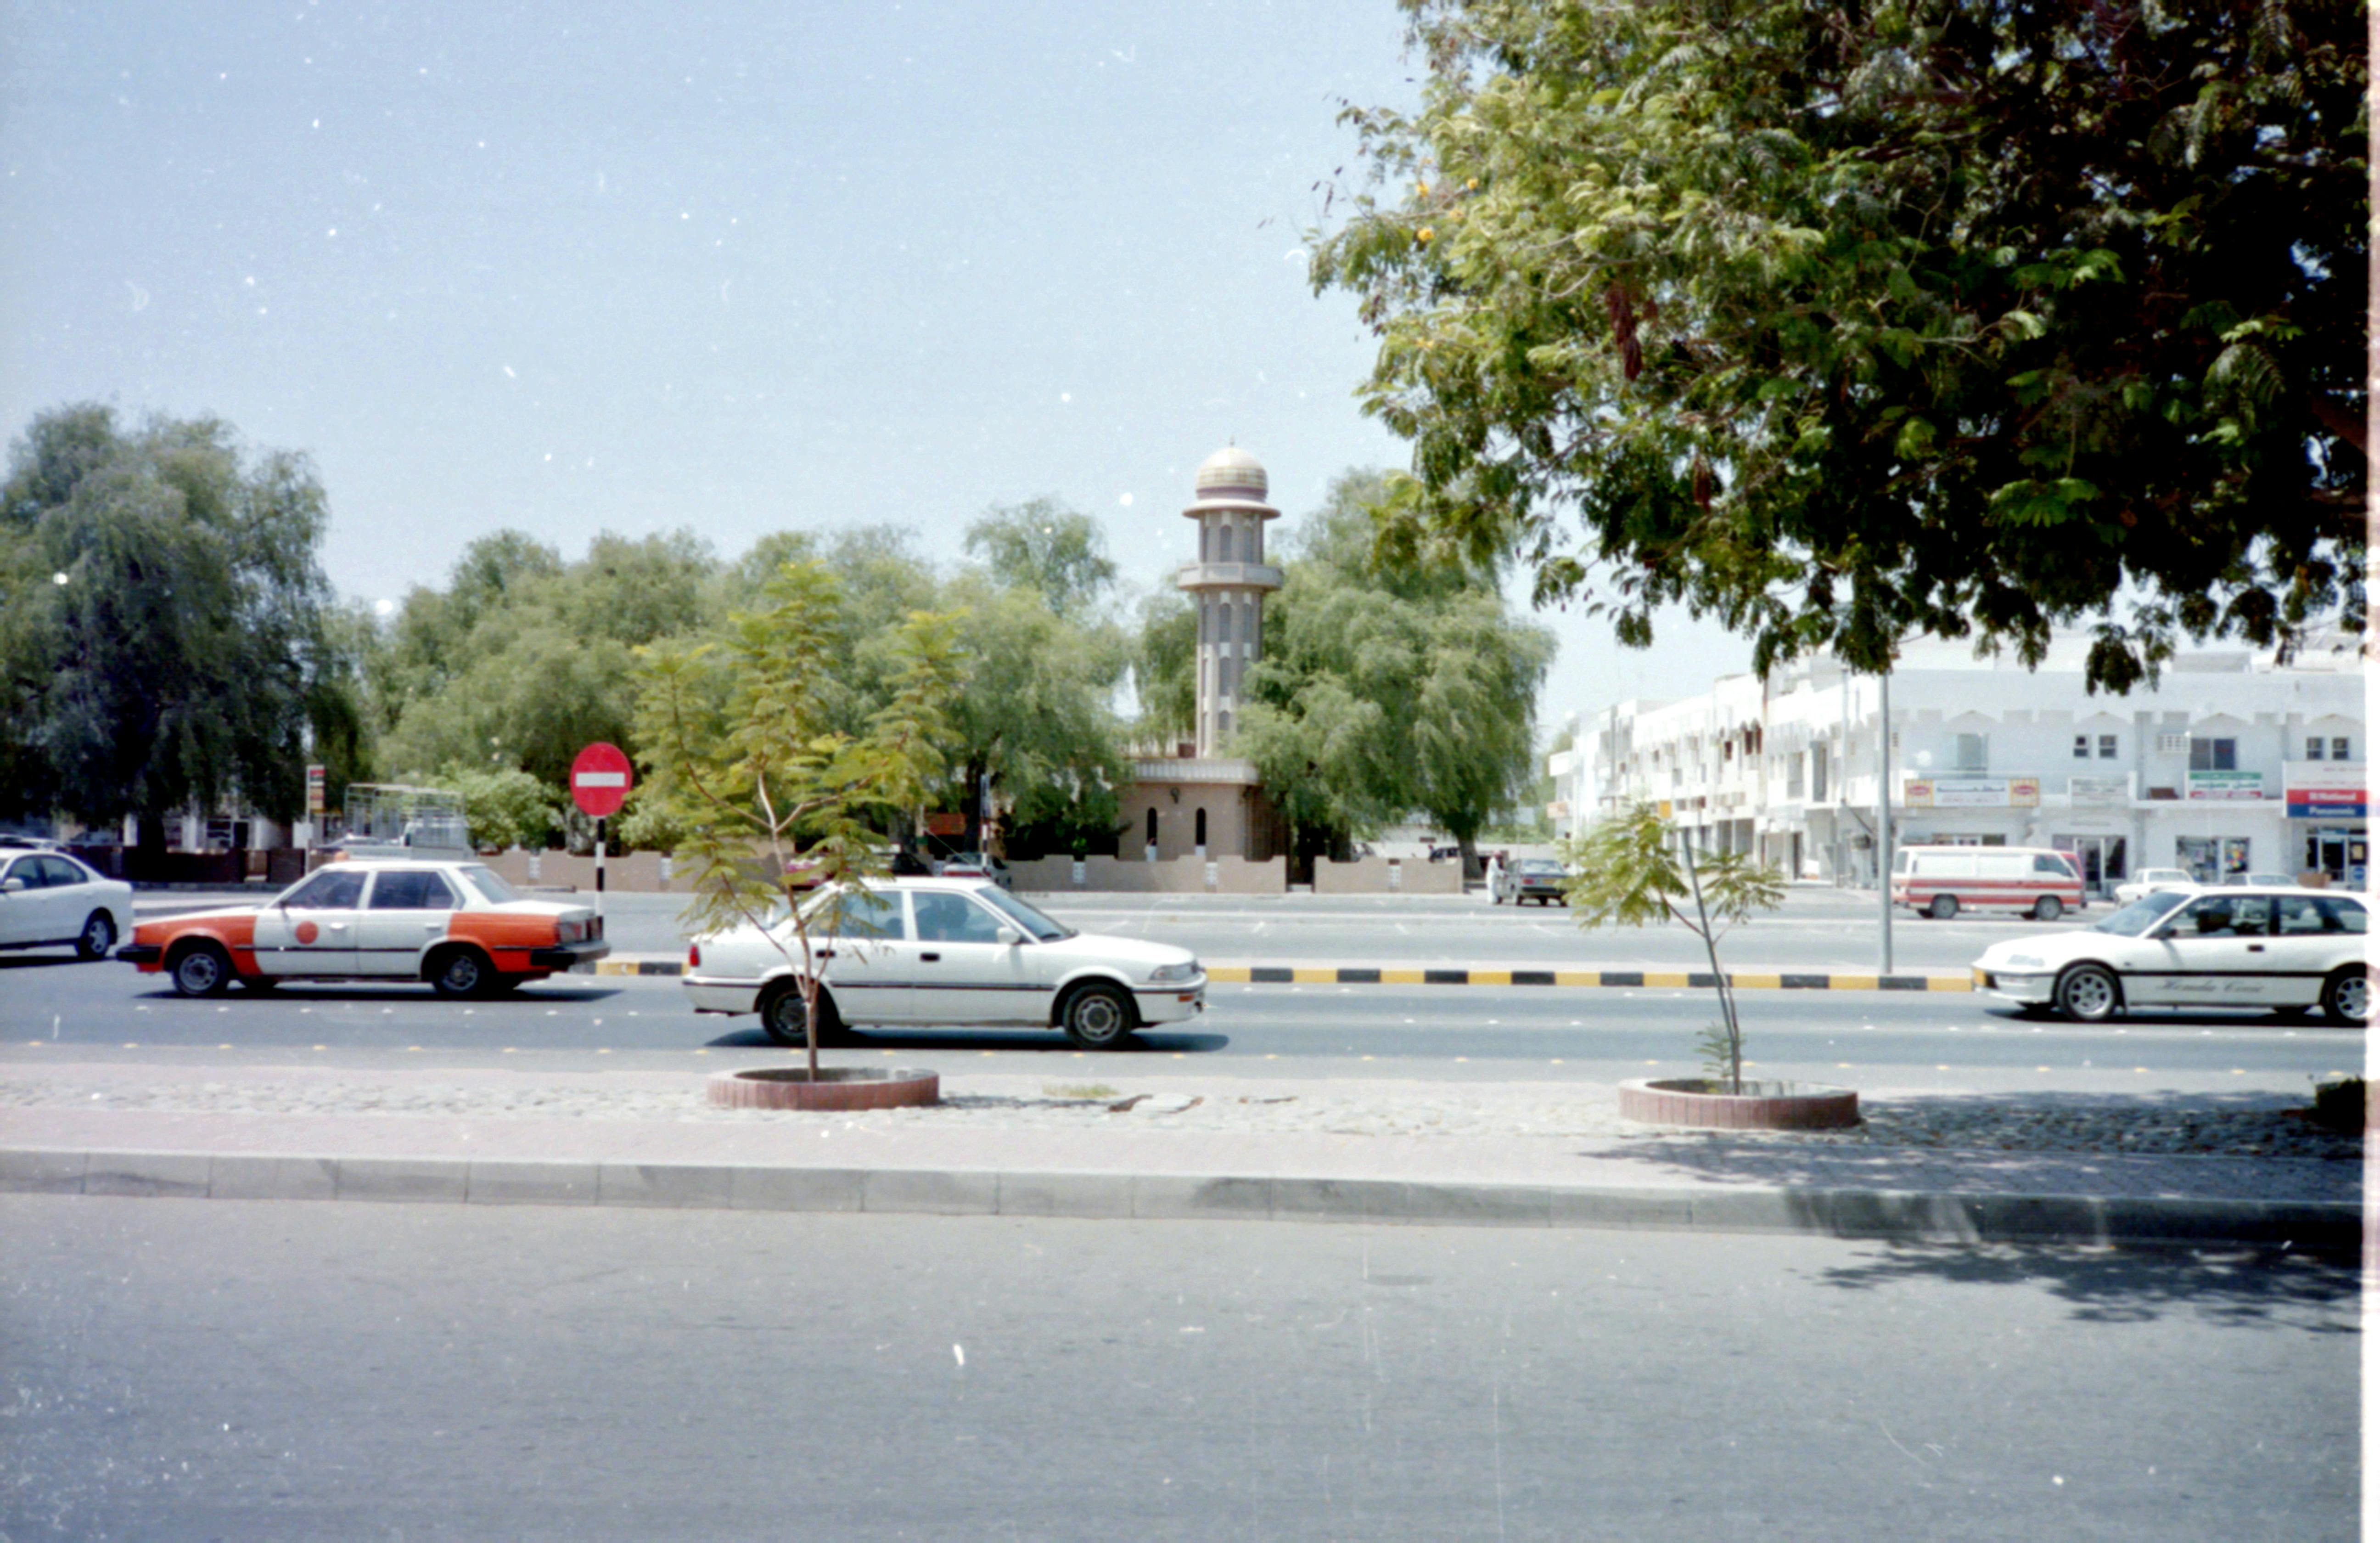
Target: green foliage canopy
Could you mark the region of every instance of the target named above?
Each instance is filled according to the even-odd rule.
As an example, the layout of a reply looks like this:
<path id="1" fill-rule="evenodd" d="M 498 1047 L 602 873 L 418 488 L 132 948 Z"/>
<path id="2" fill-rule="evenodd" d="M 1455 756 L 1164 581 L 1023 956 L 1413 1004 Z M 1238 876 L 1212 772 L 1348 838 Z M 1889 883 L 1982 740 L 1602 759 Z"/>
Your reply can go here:
<path id="1" fill-rule="evenodd" d="M 139 813 L 144 841 L 163 841 L 163 818 L 188 803 L 238 795 L 269 818 L 289 822 L 300 813 L 310 740 L 332 753 L 337 784 L 353 772 L 361 733 L 351 620 L 336 614 L 317 558 L 328 515 L 323 492 L 305 456 L 277 451 L 246 456 L 235 431 L 218 420 L 155 418 L 128 429 L 107 407 L 85 404 L 40 414 L 13 447 L 0 502 L 0 800 L 20 814 L 61 811 L 91 825 Z"/>
<path id="2" fill-rule="evenodd" d="M 1237 734 L 1239 750 L 1254 759 L 1277 807 L 1299 828 L 1342 835 L 1377 829 L 1419 809 L 1455 837 L 1469 863 L 1475 836 L 1490 819 L 1524 796 L 1534 777 L 1534 702 L 1555 646 L 1542 627 L 1512 618 L 1495 584 L 1461 563 L 1426 562 L 1384 565 L 1374 560 L 1375 523 L 1396 506 L 1410 479 L 1354 472 L 1334 482 L 1328 504 L 1309 520 L 1285 565 L 1285 587 L 1268 603 L 1262 656 L 1251 673 Z"/>
<path id="3" fill-rule="evenodd" d="M 1815 649 L 1876 670 L 1911 630 L 2008 642 L 2036 662 L 2054 625 L 2098 616 L 2090 681 L 2120 691 L 2168 657 L 2180 633 L 2285 641 L 2329 616 L 2360 626 L 2364 481 L 2362 296 L 2368 245 L 2363 7 L 2340 0 L 2161 2 L 1891 0 L 1814 7 L 1792 0 L 1658 0 L 1587 6 L 1548 0 L 1402 0 L 1427 75 L 1420 111 L 1353 110 L 1373 180 L 1316 250 L 1315 283 L 1352 290 L 1381 341 L 1366 407 L 1411 442 L 1424 496 L 1403 512 L 1402 541 L 1529 560 L 1539 599 L 1581 597 L 1642 647 L 1658 606 L 1678 601 L 1755 638 L 1755 667 Z"/>

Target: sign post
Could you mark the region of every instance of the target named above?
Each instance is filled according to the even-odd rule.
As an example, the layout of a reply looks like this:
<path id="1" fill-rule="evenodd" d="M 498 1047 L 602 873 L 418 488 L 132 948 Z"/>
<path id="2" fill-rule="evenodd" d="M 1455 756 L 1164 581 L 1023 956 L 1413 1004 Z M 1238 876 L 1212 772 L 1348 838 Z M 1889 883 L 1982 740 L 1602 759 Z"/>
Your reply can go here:
<path id="1" fill-rule="evenodd" d="M 617 747 L 599 741 L 584 747 L 574 760 L 570 777 L 572 796 L 578 809 L 597 821 L 596 852 L 596 910 L 601 917 L 606 882 L 605 863 L 608 818 L 618 811 L 634 782 L 630 759 Z"/>
<path id="2" fill-rule="evenodd" d="M 307 810 L 308 814 L 302 848 L 301 868 L 310 869 L 311 853 L 321 843 L 321 829 L 326 811 L 326 768 L 322 765 L 308 765 L 305 774 Z"/>

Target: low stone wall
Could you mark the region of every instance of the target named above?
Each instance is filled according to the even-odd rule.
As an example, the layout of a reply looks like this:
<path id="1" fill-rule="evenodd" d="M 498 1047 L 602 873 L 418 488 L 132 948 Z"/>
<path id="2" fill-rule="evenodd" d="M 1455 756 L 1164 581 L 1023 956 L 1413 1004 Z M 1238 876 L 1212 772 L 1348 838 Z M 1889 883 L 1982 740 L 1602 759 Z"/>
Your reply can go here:
<path id="1" fill-rule="evenodd" d="M 516 887 L 567 886 L 589 893 L 595 889 L 595 861 L 592 856 L 578 856 L 557 850 L 534 854 L 516 849 L 480 859 Z M 605 861 L 606 886 L 611 891 L 650 893 L 671 892 L 685 893 L 687 888 L 683 872 L 665 881 L 662 875 L 663 855 L 649 852 L 608 856 Z M 532 856 L 536 862 L 536 874 L 530 872 Z"/>
<path id="2" fill-rule="evenodd" d="M 1371 857 L 1350 862 L 1318 861 L 1315 866 L 1315 893 L 1372 893 L 1462 894 L 1463 890 L 1461 863 L 1398 860 Z"/>
<path id="3" fill-rule="evenodd" d="M 1122 893 L 1209 893 L 1208 869 L 1213 869 L 1212 893 L 1242 894 L 1279 894 L 1286 892 L 1286 860 L 1281 857 L 1257 863 L 1232 856 L 1202 860 L 1194 857 L 1151 862 L 1093 856 L 1083 860 L 1081 882 L 1075 882 L 1074 859 L 1060 857 L 1010 864 L 1013 886 L 1019 892 L 1059 893 L 1075 891 Z"/>

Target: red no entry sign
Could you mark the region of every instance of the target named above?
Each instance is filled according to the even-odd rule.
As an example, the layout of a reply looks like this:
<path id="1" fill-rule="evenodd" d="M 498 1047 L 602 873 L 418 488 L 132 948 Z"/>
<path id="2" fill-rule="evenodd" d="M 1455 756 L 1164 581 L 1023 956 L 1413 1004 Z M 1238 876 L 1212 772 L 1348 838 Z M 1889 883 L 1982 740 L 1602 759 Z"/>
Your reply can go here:
<path id="1" fill-rule="evenodd" d="M 625 753 L 609 743 L 598 742 L 584 747 L 575 759 L 570 773 L 571 794 L 577 808 L 589 818 L 603 819 L 618 812 L 633 783 L 632 765 Z"/>

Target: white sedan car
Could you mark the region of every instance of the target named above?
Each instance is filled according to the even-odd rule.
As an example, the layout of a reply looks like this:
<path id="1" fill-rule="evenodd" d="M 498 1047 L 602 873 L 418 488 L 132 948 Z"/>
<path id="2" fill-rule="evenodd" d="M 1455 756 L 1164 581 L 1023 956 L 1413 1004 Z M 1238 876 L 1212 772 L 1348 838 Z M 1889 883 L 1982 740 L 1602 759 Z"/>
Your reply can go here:
<path id="1" fill-rule="evenodd" d="M 820 989 L 821 1039 L 844 1025 L 1059 1027 L 1078 1048 L 1109 1049 L 1143 1026 L 1186 1020 L 1203 1011 L 1206 976 L 1195 954 L 1173 945 L 1075 932 L 986 880 L 898 879 L 822 891 L 802 902 Z M 763 1029 L 780 1045 L 805 1044 L 807 1023 L 799 985 L 803 950 L 791 916 L 766 928 L 742 927 L 698 939 L 690 948 L 682 982 L 697 1013 L 759 1014 Z"/>
<path id="2" fill-rule="evenodd" d="M 56 851 L 0 850 L 0 947 L 71 946 L 85 961 L 103 958 L 118 940 L 130 935 L 134 923 L 133 892 L 129 884 L 103 877 L 71 857 Z"/>
<path id="3" fill-rule="evenodd" d="M 2196 882 L 2188 871 L 2178 868 L 2151 868 L 2143 870 L 2131 879 L 2114 886 L 2112 893 L 2119 905 L 2131 904 L 2155 891 L 2187 889 Z"/>
<path id="4" fill-rule="evenodd" d="M 2368 913 L 2361 898 L 2299 888 L 2228 888 L 2155 890 L 2091 928 L 2050 933 L 1994 944 L 1974 964 L 1976 988 L 2029 1007 L 2050 1006 L 2077 1021 L 2101 1022 L 2139 1005 L 2262 1008 L 2292 1016 L 2318 1007 L 2336 1023 L 2361 1026 L 2369 1017 Z"/>

